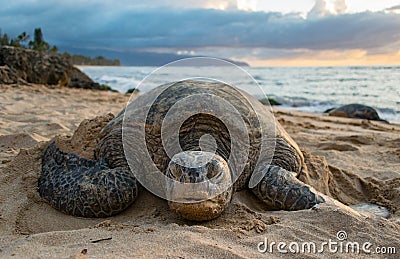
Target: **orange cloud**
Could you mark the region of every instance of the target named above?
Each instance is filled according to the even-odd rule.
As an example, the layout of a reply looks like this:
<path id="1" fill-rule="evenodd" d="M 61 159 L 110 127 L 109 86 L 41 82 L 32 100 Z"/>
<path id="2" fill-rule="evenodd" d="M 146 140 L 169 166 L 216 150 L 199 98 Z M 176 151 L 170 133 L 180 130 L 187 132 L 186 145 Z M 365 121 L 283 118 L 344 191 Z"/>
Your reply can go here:
<path id="1" fill-rule="evenodd" d="M 306 51 L 306 53 L 300 56 L 284 58 L 262 59 L 258 59 L 253 57 L 241 60 L 248 62 L 251 66 L 355 66 L 359 65 L 363 66 L 370 65 L 400 65 L 400 51 L 382 54 L 369 54 L 364 50 L 354 50 L 342 51 L 329 50 L 325 51 Z"/>

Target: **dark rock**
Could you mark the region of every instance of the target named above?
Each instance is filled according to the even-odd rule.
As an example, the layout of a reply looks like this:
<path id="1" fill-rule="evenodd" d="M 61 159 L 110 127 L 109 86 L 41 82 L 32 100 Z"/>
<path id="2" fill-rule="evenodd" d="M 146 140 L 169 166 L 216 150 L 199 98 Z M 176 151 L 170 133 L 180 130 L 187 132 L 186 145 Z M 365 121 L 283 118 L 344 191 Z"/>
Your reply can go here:
<path id="1" fill-rule="evenodd" d="M 76 88 L 92 89 L 103 90 L 100 84 L 99 84 L 95 82 L 85 74 L 77 68 L 73 66 L 72 71 L 70 78 L 70 82 L 69 87 Z"/>
<path id="2" fill-rule="evenodd" d="M 332 110 L 328 111 L 328 115 L 331 116 L 341 117 L 354 118 L 371 120 L 384 121 L 379 116 L 376 110 L 372 107 L 360 104 L 348 104 Z"/>
<path id="3" fill-rule="evenodd" d="M 283 105 L 274 99 L 272 98 L 264 98 L 259 100 L 263 105 L 269 105 L 276 106 Z"/>
<path id="4" fill-rule="evenodd" d="M 69 77 L 72 69 L 72 65 L 68 59 L 64 58 L 60 55 L 55 55 L 43 53 L 27 49 L 5 46 L 0 49 L 0 66 L 7 66 L 11 69 L 8 70 L 8 80 L 6 77 L 0 77 L 0 83 L 7 83 L 12 79 L 11 81 L 15 81 L 15 77 L 29 83 L 64 86 L 68 86 L 70 79 Z"/>
<path id="5" fill-rule="evenodd" d="M 13 69 L 9 67 L 6 65 L 2 66 L 0 66 L 0 83 L 7 84 L 15 84 L 19 82 L 18 75 L 17 77 L 17 72 Z"/>
<path id="6" fill-rule="evenodd" d="M 131 88 L 127 90 L 129 91 L 126 92 L 126 94 L 139 93 L 140 92 L 139 89 L 135 88 Z"/>
<path id="7" fill-rule="evenodd" d="M 322 113 L 328 113 L 334 110 L 335 109 L 337 108 L 330 108 L 326 110 Z"/>
<path id="8" fill-rule="evenodd" d="M 85 74 L 73 65 L 67 57 L 57 54 L 52 54 L 44 53 L 28 49 L 6 46 L 0 47 L 0 84 L 30 83 L 64 87 L 80 88 L 100 90 L 105 90 L 100 84 L 96 83 Z"/>

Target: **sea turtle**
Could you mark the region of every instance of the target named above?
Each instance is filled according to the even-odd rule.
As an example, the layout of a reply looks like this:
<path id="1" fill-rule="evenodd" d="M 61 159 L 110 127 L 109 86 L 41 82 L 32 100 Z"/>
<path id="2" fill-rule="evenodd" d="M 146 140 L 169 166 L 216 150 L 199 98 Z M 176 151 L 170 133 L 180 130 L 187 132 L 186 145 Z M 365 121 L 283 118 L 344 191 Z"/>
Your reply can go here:
<path id="1" fill-rule="evenodd" d="M 158 87 L 134 100 L 150 107 L 145 124 L 145 137 L 147 148 L 153 162 L 167 177 L 182 183 L 200 183 L 208 180 L 217 185 L 226 183 L 232 180 L 232 173 L 227 161 L 231 152 L 232 142 L 230 132 L 221 120 L 207 113 L 199 113 L 191 116 L 181 124 L 179 131 L 179 140 L 182 151 L 169 157 L 164 149 L 161 134 L 163 119 L 173 105 L 189 96 L 206 93 L 227 100 L 238 112 L 247 128 L 250 146 L 243 171 L 233 185 L 214 197 L 194 197 L 188 192 L 173 192 L 184 202 L 169 201 L 170 208 L 184 218 L 197 221 L 210 220 L 220 215 L 229 204 L 233 192 L 248 188 L 271 210 L 296 210 L 307 209 L 325 201 L 323 195 L 296 178 L 302 170 L 306 170 L 303 154 L 295 142 L 274 118 L 270 110 L 249 94 L 223 83 L 201 81 L 185 80 Z M 38 181 L 38 189 L 40 196 L 55 208 L 68 214 L 86 217 L 106 217 L 114 215 L 124 210 L 133 203 L 139 194 L 140 184 L 133 172 L 140 169 L 129 167 L 124 151 L 124 145 L 122 141 L 124 117 L 127 107 L 103 128 L 98 137 L 99 144 L 95 152 L 95 160 L 88 160 L 73 154 L 65 153 L 58 148 L 55 141 L 50 143 L 42 158 L 42 171 Z M 276 131 L 271 142 L 275 148 L 270 161 L 263 161 L 264 153 L 260 144 L 262 134 L 259 129 L 266 125 Z M 216 148 L 214 153 L 200 148 L 203 135 L 214 137 Z M 248 185 L 253 173 L 260 175 L 259 181 L 251 189 Z M 156 99 L 150 105 L 148 98 L 158 90 Z M 142 106 L 137 106 L 129 116 L 134 116 L 136 110 L 140 110 Z M 262 117 L 257 116 L 253 106 L 261 112 Z M 132 153 L 139 153 L 144 150 L 136 150 Z M 257 159 L 262 161 L 256 165 Z M 182 110 L 182 114 L 188 111 Z"/>
<path id="2" fill-rule="evenodd" d="M 372 107 L 361 104 L 349 104 L 340 107 L 327 110 L 326 113 L 330 116 L 342 117 L 351 118 L 365 119 L 370 120 L 385 121 L 380 118 L 376 110 Z"/>

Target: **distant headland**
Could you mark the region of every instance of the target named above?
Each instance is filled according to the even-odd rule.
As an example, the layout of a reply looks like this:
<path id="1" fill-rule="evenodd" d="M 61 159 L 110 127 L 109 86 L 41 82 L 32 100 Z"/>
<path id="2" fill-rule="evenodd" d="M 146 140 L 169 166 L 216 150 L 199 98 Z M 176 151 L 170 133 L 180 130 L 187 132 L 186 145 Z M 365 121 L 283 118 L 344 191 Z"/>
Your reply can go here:
<path id="1" fill-rule="evenodd" d="M 199 55 L 185 55 L 173 53 L 163 53 L 144 51 L 133 50 L 129 51 L 106 50 L 104 49 L 86 49 L 69 47 L 65 49 L 68 53 L 72 53 L 76 54 L 81 53 L 88 56 L 104 56 L 108 58 L 116 59 L 120 60 L 121 65 L 128 66 L 162 66 L 171 62 L 182 59 L 186 58 L 199 57 Z M 244 66 L 246 67 L 250 65 L 245 62 L 230 59 L 222 58 L 224 60 L 239 66 Z M 202 64 L 196 64 L 196 66 L 202 66 Z"/>

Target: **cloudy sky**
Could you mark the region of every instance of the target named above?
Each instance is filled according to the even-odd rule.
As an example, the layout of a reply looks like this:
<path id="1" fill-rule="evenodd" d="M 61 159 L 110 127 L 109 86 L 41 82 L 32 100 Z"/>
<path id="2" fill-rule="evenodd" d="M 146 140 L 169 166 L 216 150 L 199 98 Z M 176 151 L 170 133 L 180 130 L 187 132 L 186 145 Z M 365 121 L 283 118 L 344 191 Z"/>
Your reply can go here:
<path id="1" fill-rule="evenodd" d="M 400 64 L 400 0 L 279 0 L 203 0 L 96 0 L 81 1 L 77 0 L 60 1 L 52 0 L 0 0 L 0 27 L 3 31 L 15 36 L 24 30 L 33 35 L 34 27 L 41 27 L 47 41 L 58 46 L 61 50 L 66 47 L 128 51 L 134 50 L 214 56 L 246 61 L 253 65 L 357 65 L 380 64 Z"/>

